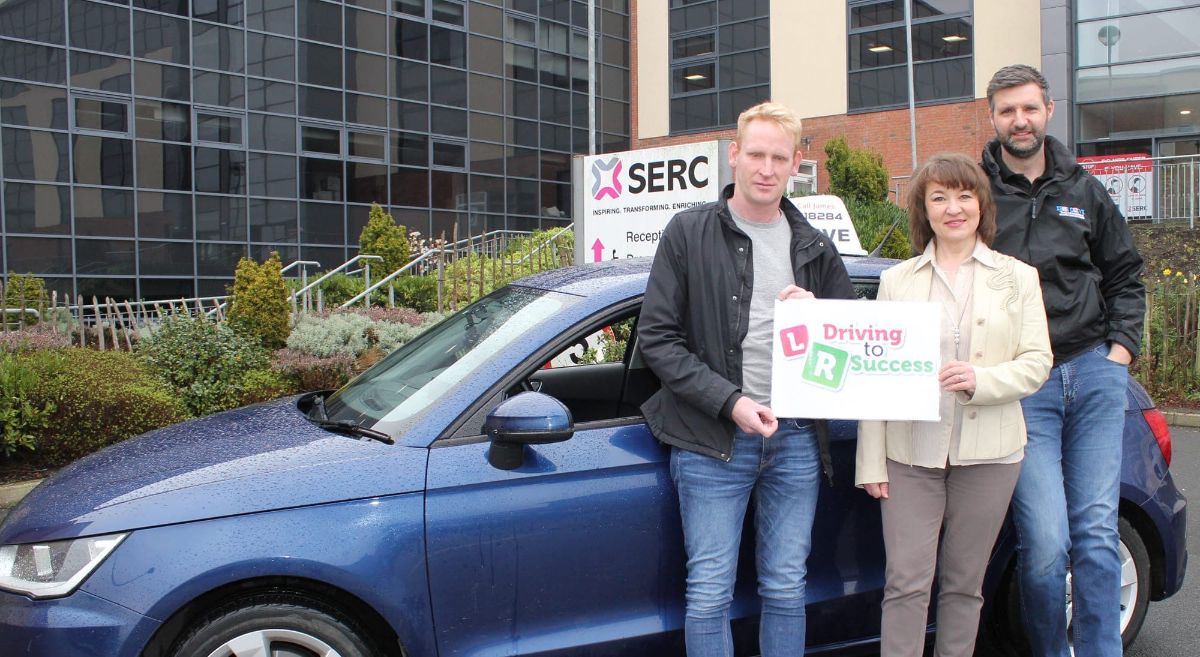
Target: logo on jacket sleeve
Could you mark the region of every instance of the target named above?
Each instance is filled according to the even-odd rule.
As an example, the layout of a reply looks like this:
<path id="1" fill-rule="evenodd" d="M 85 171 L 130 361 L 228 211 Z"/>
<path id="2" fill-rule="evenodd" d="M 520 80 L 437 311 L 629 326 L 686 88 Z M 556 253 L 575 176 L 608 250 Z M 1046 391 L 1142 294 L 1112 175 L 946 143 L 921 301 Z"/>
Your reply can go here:
<path id="1" fill-rule="evenodd" d="M 1060 205 L 1055 207 L 1057 212 L 1062 218 L 1069 218 L 1084 221 L 1086 220 L 1086 213 L 1084 208 Z"/>

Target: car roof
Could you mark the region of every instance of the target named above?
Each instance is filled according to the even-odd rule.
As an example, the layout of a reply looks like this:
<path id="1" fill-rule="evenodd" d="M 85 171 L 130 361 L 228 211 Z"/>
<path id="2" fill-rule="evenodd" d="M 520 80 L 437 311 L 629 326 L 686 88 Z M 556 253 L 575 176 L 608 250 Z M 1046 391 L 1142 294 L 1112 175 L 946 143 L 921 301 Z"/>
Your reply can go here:
<path id="1" fill-rule="evenodd" d="M 572 266 L 538 273 L 520 280 L 517 285 L 587 297 L 598 295 L 609 296 L 626 287 L 633 288 L 620 296 L 632 296 L 643 293 L 653 258 L 651 257 L 618 259 Z M 899 261 L 888 258 L 843 255 L 842 259 L 852 279 L 878 279 L 881 272 Z"/>

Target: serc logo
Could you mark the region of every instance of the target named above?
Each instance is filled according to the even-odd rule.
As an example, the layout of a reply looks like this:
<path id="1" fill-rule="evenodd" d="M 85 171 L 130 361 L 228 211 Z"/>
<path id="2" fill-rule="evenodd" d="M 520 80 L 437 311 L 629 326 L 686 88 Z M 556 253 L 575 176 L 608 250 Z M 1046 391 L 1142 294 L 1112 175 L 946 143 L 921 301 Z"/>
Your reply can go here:
<path id="1" fill-rule="evenodd" d="M 591 170 L 593 176 L 592 195 L 595 200 L 600 200 L 608 196 L 614 199 L 618 199 L 622 192 L 622 187 L 619 176 L 622 170 L 622 163 L 618 157 L 614 157 L 606 162 L 601 160 L 594 160 Z M 610 180 L 607 185 L 603 184 L 606 177 Z"/>

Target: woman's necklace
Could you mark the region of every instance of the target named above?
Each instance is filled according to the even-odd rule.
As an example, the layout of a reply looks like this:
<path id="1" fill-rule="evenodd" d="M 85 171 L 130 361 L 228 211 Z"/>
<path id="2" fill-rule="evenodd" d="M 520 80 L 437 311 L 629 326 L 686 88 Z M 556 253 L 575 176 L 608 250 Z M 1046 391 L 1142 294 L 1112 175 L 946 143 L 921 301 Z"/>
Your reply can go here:
<path id="1" fill-rule="evenodd" d="M 973 287 L 972 276 L 973 272 L 972 268 L 967 268 L 964 282 L 967 292 L 963 299 L 959 302 L 954 290 L 958 275 L 953 276 L 954 282 L 948 277 L 943 276 L 943 280 L 947 285 L 952 299 L 960 304 L 957 322 L 949 308 L 949 304 L 942 304 L 943 311 L 951 324 L 952 336 L 954 347 L 955 360 L 960 360 L 961 325 L 967 311 L 970 307 Z M 955 272 L 960 271 L 956 268 Z"/>

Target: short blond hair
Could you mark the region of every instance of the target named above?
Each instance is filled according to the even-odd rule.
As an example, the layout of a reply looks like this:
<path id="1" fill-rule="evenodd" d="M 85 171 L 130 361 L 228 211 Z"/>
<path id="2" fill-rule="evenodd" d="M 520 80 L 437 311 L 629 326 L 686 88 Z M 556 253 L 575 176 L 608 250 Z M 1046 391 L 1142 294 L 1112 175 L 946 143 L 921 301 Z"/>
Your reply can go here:
<path id="1" fill-rule="evenodd" d="M 781 103 L 766 101 L 748 108 L 739 115 L 737 123 L 737 130 L 734 141 L 740 145 L 746 127 L 751 121 L 758 120 L 770 121 L 776 124 L 786 131 L 792 134 L 794 143 L 794 151 L 800 151 L 802 125 L 801 120 L 793 111 Z"/>

